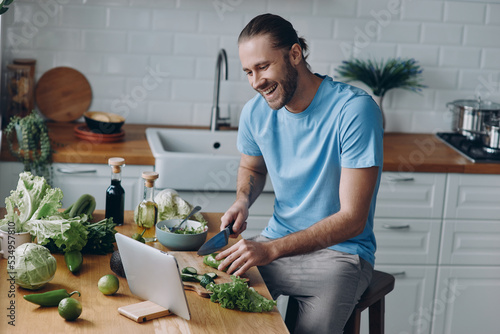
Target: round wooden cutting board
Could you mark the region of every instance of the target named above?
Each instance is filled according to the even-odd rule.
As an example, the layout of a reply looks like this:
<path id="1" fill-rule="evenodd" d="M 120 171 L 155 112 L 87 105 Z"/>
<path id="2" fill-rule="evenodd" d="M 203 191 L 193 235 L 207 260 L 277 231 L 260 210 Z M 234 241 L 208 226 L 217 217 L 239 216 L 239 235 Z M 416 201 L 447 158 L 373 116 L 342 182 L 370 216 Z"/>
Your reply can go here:
<path id="1" fill-rule="evenodd" d="M 91 87 L 87 79 L 81 72 L 69 67 L 56 67 L 44 73 L 37 83 L 35 91 L 35 97 L 38 108 L 42 114 L 51 120 L 59 122 L 70 122 L 78 119 L 89 109 L 92 99 L 92 92 Z"/>

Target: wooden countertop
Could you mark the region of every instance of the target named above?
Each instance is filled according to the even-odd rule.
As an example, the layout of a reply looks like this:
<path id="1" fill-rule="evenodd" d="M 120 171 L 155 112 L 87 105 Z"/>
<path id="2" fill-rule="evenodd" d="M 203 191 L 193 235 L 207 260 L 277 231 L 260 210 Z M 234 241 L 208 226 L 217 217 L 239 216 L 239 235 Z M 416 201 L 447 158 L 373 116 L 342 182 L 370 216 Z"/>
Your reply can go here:
<path id="1" fill-rule="evenodd" d="M 384 171 L 399 172 L 427 172 L 450 173 L 500 174 L 500 164 L 482 163 L 473 163 L 442 142 L 434 134 L 393 133 L 386 133 L 384 137 Z M 84 163 L 107 164 L 108 157 L 115 156 L 120 156 L 125 158 L 127 165 L 154 165 L 154 158 L 149 147 L 145 134 L 145 129 L 149 127 L 174 127 L 168 126 L 129 124 L 124 125 L 125 136 L 123 141 L 115 143 L 93 143 L 78 139 L 74 134 L 75 123 L 51 123 L 49 123 L 50 136 L 54 144 L 55 153 L 53 157 L 54 162 L 69 163 Z M 1 161 L 14 161 L 8 151 L 6 140 L 2 140 Z"/>
<path id="2" fill-rule="evenodd" d="M 112 273 L 109 266 L 110 255 L 85 255 L 83 267 L 78 274 L 74 275 L 67 270 L 62 254 L 55 254 L 57 261 L 57 269 L 54 279 L 43 288 L 36 292 L 12 286 L 2 273 L 0 283 L 0 333 L 121 333 L 218 333 L 289 333 L 276 307 L 269 313 L 250 313 L 225 309 L 192 291 L 186 291 L 186 295 L 191 312 L 191 320 L 187 321 L 175 315 L 168 316 L 139 324 L 119 314 L 117 308 L 142 301 L 130 293 L 126 279 L 120 278 L 120 287 L 118 293 L 112 296 L 105 296 L 97 289 L 97 282 L 103 275 Z M 77 290 L 81 292 L 81 297 L 75 297 L 82 303 L 83 313 L 75 322 L 69 322 L 60 317 L 56 307 L 43 308 L 23 300 L 22 295 L 48 291 L 62 288 L 71 291 Z M 244 274 L 249 278 L 249 284 L 266 297 L 271 297 L 256 267 Z M 133 222 L 133 213 L 129 211 L 126 215 L 124 225 L 116 228 L 121 234 L 130 235 L 139 230 Z M 203 213 L 209 222 L 209 238 L 218 232 L 221 213 Z M 15 327 L 8 325 L 8 314 L 13 314 L 15 321 Z M 7 260 L 2 258 L 0 262 L 0 268 L 5 272 Z M 95 219 L 102 219 L 105 213 L 101 210 L 95 213 Z M 166 250 L 161 244 L 154 242 L 152 246 Z M 13 301 L 16 309 L 11 312 L 8 308 Z M 4 215 L 5 210 L 0 210 L 0 216 Z"/>

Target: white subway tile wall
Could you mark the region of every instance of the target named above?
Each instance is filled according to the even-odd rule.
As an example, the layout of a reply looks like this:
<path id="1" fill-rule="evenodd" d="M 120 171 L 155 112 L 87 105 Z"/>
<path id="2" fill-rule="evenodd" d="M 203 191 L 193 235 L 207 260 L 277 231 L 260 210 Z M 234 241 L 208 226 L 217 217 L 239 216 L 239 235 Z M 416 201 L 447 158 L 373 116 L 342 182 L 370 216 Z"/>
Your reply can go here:
<path id="1" fill-rule="evenodd" d="M 415 58 L 423 67 L 424 82 L 428 87 L 419 94 L 397 89 L 389 92 L 384 101 L 388 131 L 431 133 L 451 129 L 451 115 L 445 104 L 456 99 L 484 98 L 500 103 L 500 1 L 382 0 L 139 0 L 16 0 L 9 11 L 2 16 L 2 69 L 14 58 L 37 58 L 36 78 L 55 66 L 72 66 L 86 75 L 93 88 L 92 110 L 104 110 L 124 114 L 128 123 L 209 126 L 214 83 L 216 55 L 220 48 L 226 48 L 229 64 L 229 80 L 221 82 L 220 106 L 222 115 L 231 117 L 232 125 L 237 125 L 241 108 L 255 93 L 249 85 L 239 63 L 237 43 L 238 34 L 249 20 L 260 13 L 273 12 L 292 21 L 299 33 L 308 40 L 310 48 L 309 62 L 315 72 L 334 76 L 336 66 L 352 56 L 380 59 L 391 57 Z"/>

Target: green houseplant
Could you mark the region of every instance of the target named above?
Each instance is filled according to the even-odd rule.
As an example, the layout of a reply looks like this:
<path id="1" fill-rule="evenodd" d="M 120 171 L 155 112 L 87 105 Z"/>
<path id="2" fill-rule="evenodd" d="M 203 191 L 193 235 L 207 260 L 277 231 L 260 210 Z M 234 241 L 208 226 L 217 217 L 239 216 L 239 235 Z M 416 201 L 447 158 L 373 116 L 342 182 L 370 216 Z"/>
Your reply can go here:
<path id="1" fill-rule="evenodd" d="M 8 6 L 11 5 L 14 0 L 2 0 L 0 4 L 0 15 L 4 14 L 8 9 L 7 5 Z"/>
<path id="2" fill-rule="evenodd" d="M 383 99 L 385 95 L 389 90 L 397 88 L 404 89 L 416 92 L 420 92 L 422 88 L 427 87 L 420 83 L 422 70 L 416 59 L 407 59 L 393 58 L 391 59 L 378 61 L 372 60 L 353 59 L 348 61 L 344 61 L 336 70 L 339 75 L 339 78 L 347 82 L 354 81 L 360 81 L 369 87 L 372 91 L 382 112 L 385 129 L 385 116 L 383 112 Z"/>
<path id="3" fill-rule="evenodd" d="M 8 147 L 11 154 L 14 158 L 23 163 L 24 167 L 24 171 L 28 171 L 40 176 L 44 176 L 49 181 L 51 174 L 50 168 L 52 161 L 52 155 L 53 151 L 48 133 L 48 129 L 44 120 L 33 110 L 29 115 L 22 117 L 17 115 L 12 117 L 5 130 L 6 139 L 8 143 Z"/>

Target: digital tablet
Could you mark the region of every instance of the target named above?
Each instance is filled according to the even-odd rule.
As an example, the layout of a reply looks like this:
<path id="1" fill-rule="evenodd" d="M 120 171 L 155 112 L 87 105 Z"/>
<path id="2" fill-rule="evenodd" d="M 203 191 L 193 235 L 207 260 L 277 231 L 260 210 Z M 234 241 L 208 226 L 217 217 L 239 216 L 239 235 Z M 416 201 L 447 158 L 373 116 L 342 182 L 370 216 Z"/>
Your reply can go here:
<path id="1" fill-rule="evenodd" d="M 171 312 L 187 320 L 190 320 L 190 312 L 184 290 L 177 262 L 174 256 L 165 252 L 135 240 L 120 233 L 116 233 L 115 237 L 127 280 L 131 293 L 138 297 L 155 303 L 167 309 Z"/>

